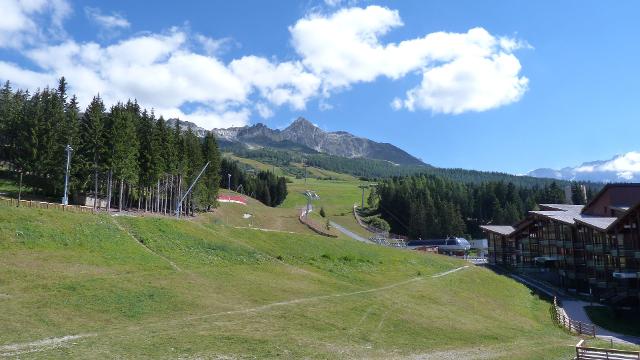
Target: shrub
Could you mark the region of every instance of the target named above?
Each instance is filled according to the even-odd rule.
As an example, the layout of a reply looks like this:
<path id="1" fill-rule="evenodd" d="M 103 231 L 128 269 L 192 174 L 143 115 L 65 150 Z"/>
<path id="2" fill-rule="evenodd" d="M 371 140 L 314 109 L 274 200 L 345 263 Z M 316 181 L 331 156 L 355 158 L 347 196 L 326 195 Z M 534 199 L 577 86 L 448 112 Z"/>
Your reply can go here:
<path id="1" fill-rule="evenodd" d="M 384 231 L 388 231 L 390 230 L 390 226 L 388 222 L 381 218 L 380 217 L 379 215 L 374 215 L 376 216 L 372 216 L 364 218 L 363 221 L 368 224 L 374 227 Z"/>

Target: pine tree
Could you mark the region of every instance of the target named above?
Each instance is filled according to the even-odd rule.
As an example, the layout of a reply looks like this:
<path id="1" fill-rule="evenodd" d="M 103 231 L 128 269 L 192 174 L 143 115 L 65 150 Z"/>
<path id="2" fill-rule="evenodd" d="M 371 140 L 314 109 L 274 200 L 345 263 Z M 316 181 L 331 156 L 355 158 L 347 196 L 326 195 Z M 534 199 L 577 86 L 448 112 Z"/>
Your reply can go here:
<path id="1" fill-rule="evenodd" d="M 218 194 L 220 179 L 220 154 L 215 136 L 210 131 L 206 133 L 202 146 L 204 162 L 210 162 L 210 163 L 202 180 L 205 186 L 206 192 L 204 199 L 204 204 L 208 209 L 216 205 Z"/>
<path id="2" fill-rule="evenodd" d="M 97 210 L 97 202 L 99 191 L 98 187 L 99 183 L 99 173 L 103 168 L 103 159 L 106 151 L 104 141 L 105 115 L 105 107 L 100 97 L 96 96 L 88 106 L 81 121 L 80 134 L 81 145 L 77 154 L 80 159 L 80 164 L 87 185 L 90 181 L 91 172 L 93 175 L 93 193 L 94 197 L 93 208 Z"/>
<path id="3" fill-rule="evenodd" d="M 131 184 L 136 182 L 138 177 L 138 145 L 135 122 L 131 112 L 126 109 L 121 103 L 111 108 L 108 133 L 108 142 L 110 153 L 110 159 L 109 168 L 112 174 L 119 182 L 119 192 L 118 207 L 122 212 L 124 187 L 125 183 Z"/>

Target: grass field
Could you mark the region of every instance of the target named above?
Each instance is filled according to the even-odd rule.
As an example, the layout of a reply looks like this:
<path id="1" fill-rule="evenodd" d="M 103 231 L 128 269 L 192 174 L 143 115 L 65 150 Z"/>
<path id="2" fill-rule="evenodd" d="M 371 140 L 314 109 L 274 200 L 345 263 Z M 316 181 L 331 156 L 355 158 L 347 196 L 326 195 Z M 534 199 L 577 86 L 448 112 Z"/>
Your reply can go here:
<path id="1" fill-rule="evenodd" d="M 253 168 L 260 171 L 269 171 L 274 173 L 278 176 L 287 176 L 286 172 L 281 169 L 281 168 L 251 159 L 239 157 L 231 153 L 226 153 L 222 155 L 227 159 L 235 160 L 241 163 L 248 165 Z"/>
<path id="2" fill-rule="evenodd" d="M 201 215 L 194 221 L 201 222 L 211 222 L 221 224 L 225 224 L 236 227 L 249 227 L 276 230 L 303 233 L 309 233 L 308 228 L 299 222 L 298 218 L 299 212 L 297 209 L 282 208 L 271 208 L 252 198 L 245 196 L 247 201 L 247 205 L 231 203 L 220 203 L 219 207 L 211 213 Z M 239 195 L 232 191 L 220 190 L 221 194 Z M 245 218 L 245 214 L 252 215 Z"/>
<path id="3" fill-rule="evenodd" d="M 309 178 L 305 184 L 304 179 L 294 179 L 293 182 L 288 184 L 288 190 L 289 194 L 283 203 L 279 208 L 300 208 L 306 204 L 306 199 L 303 194 L 305 190 L 313 190 L 320 196 L 319 200 L 313 202 L 314 210 L 319 211 L 321 207 L 324 207 L 327 217 L 332 220 L 350 230 L 366 238 L 371 237 L 370 233 L 358 225 L 353 215 L 352 210 L 354 203 L 360 203 L 362 194 L 361 189 L 357 187 L 362 183 L 353 177 L 351 180 L 323 180 Z M 369 193 L 367 190 L 365 193 L 365 200 Z"/>
<path id="4" fill-rule="evenodd" d="M 466 265 L 448 257 L 420 254 L 319 236 L 240 229 L 208 223 L 158 218 L 131 218 L 0 206 L 0 356 L 16 356 L 23 358 L 353 358 L 441 358 L 566 359 L 572 354 L 576 340 L 551 323 L 548 304 L 532 295 L 525 287 L 482 268 L 471 267 L 435 278 L 431 275 Z"/>

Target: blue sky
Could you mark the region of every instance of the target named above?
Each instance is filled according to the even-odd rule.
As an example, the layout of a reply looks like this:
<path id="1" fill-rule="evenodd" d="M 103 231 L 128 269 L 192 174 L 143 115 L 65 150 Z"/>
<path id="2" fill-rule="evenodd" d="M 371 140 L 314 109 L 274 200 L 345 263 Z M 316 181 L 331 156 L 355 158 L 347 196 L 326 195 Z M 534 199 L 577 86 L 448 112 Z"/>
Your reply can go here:
<path id="1" fill-rule="evenodd" d="M 134 97 L 164 116 L 179 116 L 207 127 L 262 123 L 281 128 L 301 115 L 329 131 L 343 130 L 378 141 L 392 143 L 433 165 L 521 173 L 540 167 L 557 168 L 593 160 L 609 159 L 617 154 L 640 151 L 638 113 L 640 48 L 637 18 L 640 4 L 633 1 L 481 1 L 273 1 L 157 1 L 152 3 L 129 1 L 4 0 L 0 10 L 7 15 L 0 19 L 0 80 L 12 80 L 17 86 L 31 88 L 52 84 L 63 74 L 84 103 L 99 91 L 108 102 Z M 354 50 L 363 44 L 373 49 L 368 57 Z"/>

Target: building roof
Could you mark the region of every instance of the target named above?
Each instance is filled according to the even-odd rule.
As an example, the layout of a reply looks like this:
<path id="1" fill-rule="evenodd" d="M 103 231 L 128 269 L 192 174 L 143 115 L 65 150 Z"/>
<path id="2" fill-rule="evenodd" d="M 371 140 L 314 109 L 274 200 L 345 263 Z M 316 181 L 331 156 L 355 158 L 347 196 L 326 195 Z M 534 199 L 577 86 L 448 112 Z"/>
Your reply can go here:
<path id="1" fill-rule="evenodd" d="M 575 218 L 581 215 L 575 212 L 569 211 L 530 211 L 529 213 L 536 215 L 542 216 L 547 218 L 555 220 L 571 225 L 575 224 Z"/>
<path id="2" fill-rule="evenodd" d="M 619 219 L 615 217 L 602 217 L 596 216 L 580 215 L 575 221 L 582 224 L 597 228 L 597 229 L 605 231 L 613 224 Z"/>
<path id="3" fill-rule="evenodd" d="M 558 204 L 539 204 L 540 207 L 552 209 L 562 211 L 566 211 L 571 212 L 578 213 L 582 211 L 584 207 L 583 205 Z"/>
<path id="4" fill-rule="evenodd" d="M 515 230 L 516 229 L 512 226 L 494 225 L 481 225 L 480 228 L 489 232 L 495 233 L 501 235 L 508 236 L 512 234 Z"/>
<path id="5" fill-rule="evenodd" d="M 627 206 L 610 206 L 610 209 L 615 210 L 620 212 L 624 212 L 628 211 L 631 207 Z"/>
<path id="6" fill-rule="evenodd" d="M 632 191 L 640 191 L 640 183 L 609 183 L 604 186 L 596 195 L 594 198 L 585 205 L 583 211 L 590 211 L 590 208 L 605 194 L 609 191 L 614 188 L 626 188 Z"/>
<path id="7" fill-rule="evenodd" d="M 580 205 L 558 204 L 538 204 L 542 210 L 528 212 L 531 216 L 522 220 L 513 226 L 486 225 L 480 227 L 486 231 L 505 236 L 510 236 L 522 229 L 537 217 L 543 217 L 570 225 L 574 225 L 578 223 L 592 227 L 600 231 L 607 231 L 626 217 L 630 213 L 640 209 L 640 202 L 637 202 L 633 196 L 629 198 L 625 197 L 629 189 L 632 195 L 638 195 L 640 191 L 640 183 L 624 183 L 622 184 L 607 184 L 587 206 Z M 615 197 L 609 200 L 616 201 L 616 205 L 607 205 L 609 209 L 612 209 L 621 213 L 619 217 L 605 216 L 610 214 L 591 214 L 589 209 L 606 191 L 612 191 L 615 196 Z M 625 192 L 620 192 L 620 187 Z M 614 196 L 609 193 L 608 197 Z M 629 205 L 624 203 L 629 201 Z"/>

